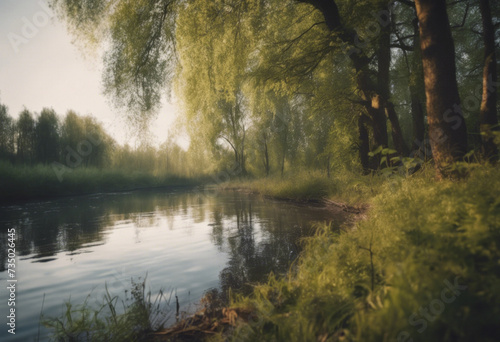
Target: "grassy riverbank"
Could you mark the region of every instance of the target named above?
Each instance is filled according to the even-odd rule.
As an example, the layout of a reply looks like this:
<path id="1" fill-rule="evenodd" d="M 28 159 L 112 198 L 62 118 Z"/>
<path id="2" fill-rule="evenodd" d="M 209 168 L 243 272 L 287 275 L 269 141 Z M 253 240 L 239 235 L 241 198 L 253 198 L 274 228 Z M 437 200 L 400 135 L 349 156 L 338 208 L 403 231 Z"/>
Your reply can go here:
<path id="1" fill-rule="evenodd" d="M 437 182 L 425 171 L 405 179 L 393 178 L 346 183 L 342 193 L 349 191 L 353 184 L 359 184 L 359 192 L 371 206 L 367 219 L 357 222 L 353 228 L 334 233 L 327 226 L 320 226 L 316 237 L 309 239 L 305 250 L 298 262 L 298 270 L 284 278 L 271 277 L 268 283 L 257 286 L 252 296 L 236 298 L 232 306 L 252 309 L 255 319 L 238 326 L 231 336 L 231 340 L 305 341 L 496 341 L 500 333 L 498 322 L 500 313 L 500 171 L 494 167 L 476 166 L 466 180 Z M 265 194 L 285 193 L 289 196 L 304 193 L 302 183 L 285 180 L 270 187 L 266 180 L 253 183 L 256 190 Z M 333 186 L 322 190 L 330 197 L 337 197 Z"/>
<path id="2" fill-rule="evenodd" d="M 363 176 L 345 172 L 340 172 L 328 178 L 325 173 L 317 171 L 305 171 L 291 174 L 282 178 L 278 176 L 258 179 L 236 180 L 220 185 L 226 189 L 232 188 L 243 189 L 278 199 L 292 200 L 301 202 L 310 201 L 315 201 L 325 199 L 335 200 L 350 205 L 357 205 L 367 203 L 368 199 L 372 197 L 380 191 L 382 185 L 384 184 L 385 178 L 378 176 Z"/>
<path id="3" fill-rule="evenodd" d="M 209 327 L 227 327 L 234 318 L 226 313 L 252 313 L 232 328 L 215 335 L 205 334 L 203 329 L 188 325 L 194 320 L 184 322 L 188 335 L 196 331 L 211 341 L 438 341 L 496 341 L 500 333 L 498 322 L 500 313 L 500 170 L 491 166 L 471 165 L 468 178 L 458 181 L 447 180 L 436 182 L 431 168 L 407 177 L 396 175 L 390 177 L 337 175 L 329 179 L 319 173 L 306 173 L 283 179 L 263 179 L 231 182 L 221 186 L 228 188 L 239 188 L 269 196 L 300 201 L 327 199 L 344 202 L 354 206 L 364 204 L 371 208 L 362 219 L 352 220 L 339 232 L 319 223 L 317 235 L 305 241 L 305 248 L 294 268 L 284 277 L 270 276 L 268 283 L 257 285 L 250 296 L 234 295 L 224 317 Z M 157 340 L 170 340 L 168 335 L 156 335 Z M 147 340 L 151 336 L 144 331 L 143 337 Z M 212 323 L 214 317 L 206 317 Z"/>
<path id="4" fill-rule="evenodd" d="M 22 165 L 17 166 L 7 162 L 0 162 L 0 202 L 5 202 L 15 200 L 37 199 L 104 192 L 121 191 L 142 188 L 169 186 L 187 186 L 200 184 L 202 180 L 173 175 L 142 172 L 119 169 L 105 169 L 89 168 L 61 169 L 46 165 L 28 166 Z"/>

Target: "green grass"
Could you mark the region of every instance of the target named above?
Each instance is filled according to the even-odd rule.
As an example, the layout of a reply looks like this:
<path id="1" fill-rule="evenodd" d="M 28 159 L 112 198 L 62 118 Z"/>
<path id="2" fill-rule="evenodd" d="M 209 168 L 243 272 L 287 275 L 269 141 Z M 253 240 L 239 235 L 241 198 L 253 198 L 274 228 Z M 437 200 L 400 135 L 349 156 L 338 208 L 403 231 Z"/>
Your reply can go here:
<path id="1" fill-rule="evenodd" d="M 37 165 L 33 166 L 15 165 L 5 162 L 0 162 L 0 201 L 22 200 L 26 199 L 55 197 L 60 196 L 77 195 L 104 192 L 128 190 L 140 188 L 168 186 L 187 186 L 200 184 L 201 180 L 166 174 L 157 174 L 127 170 L 109 169 L 83 168 L 69 169 L 58 177 L 57 173 L 50 165 Z"/>
<path id="2" fill-rule="evenodd" d="M 469 172 L 467 179 L 436 182 L 432 168 L 425 167 L 415 175 L 358 176 L 342 172 L 329 178 L 317 172 L 303 172 L 284 178 L 272 178 L 230 182 L 226 187 L 244 187 L 263 194 L 281 198 L 300 200 L 327 198 L 346 201 L 350 204 L 363 202 L 369 204 L 368 218 L 340 231 L 333 231 L 330 227 L 318 223 L 317 235 L 304 241 L 305 249 L 294 266 L 285 277 L 270 276 L 268 283 L 257 285 L 250 296 L 233 295 L 231 306 L 253 309 L 253 319 L 222 335 L 215 335 L 211 340 L 258 341 L 440 341 L 497 341 L 500 334 L 498 319 L 500 315 L 500 169 L 489 166 L 474 164 L 464 166 Z"/>
<path id="3" fill-rule="evenodd" d="M 172 294 L 167 299 L 161 290 L 156 296 L 152 296 L 151 291 L 146 293 L 145 286 L 146 281 L 132 281 L 132 287 L 129 295 L 126 290 L 124 299 L 110 293 L 107 288 L 101 300 L 94 304 L 89 304 L 90 294 L 82 304 L 74 305 L 69 301 L 65 302 L 64 312 L 58 317 L 46 317 L 42 315 L 41 323 L 51 330 L 50 341 L 91 341 L 102 342 L 141 341 L 148 341 L 150 333 L 162 328 L 170 314 L 168 307 Z"/>
<path id="4" fill-rule="evenodd" d="M 339 341 L 497 341 L 500 334 L 498 322 L 500 315 L 500 171 L 494 167 L 474 166 L 467 180 L 437 182 L 426 172 L 407 178 L 390 178 L 380 184 L 369 201 L 371 206 L 368 219 L 357 223 L 354 228 L 347 231 L 334 232 L 328 227 L 320 226 L 316 236 L 308 240 L 305 250 L 298 262 L 297 271 L 283 278 L 271 277 L 268 283 L 257 286 L 251 296 L 234 298 L 233 306 L 252 307 L 255 311 L 255 320 L 239 326 L 230 338 L 236 341 Z M 461 287 L 454 293 L 448 289 L 456 281 Z M 363 184 L 361 189 L 372 191 Z"/>
<path id="5" fill-rule="evenodd" d="M 328 178 L 323 172 L 315 171 L 302 171 L 287 175 L 283 178 L 277 176 L 257 179 L 237 180 L 224 184 L 222 188 L 229 188 L 234 187 L 246 189 L 268 196 L 280 199 L 303 200 L 317 200 L 326 198 L 334 200 L 340 200 L 349 204 L 357 204 L 365 202 L 380 190 L 380 186 L 384 183 L 385 178 L 379 175 L 363 176 L 343 171 L 332 175 Z"/>

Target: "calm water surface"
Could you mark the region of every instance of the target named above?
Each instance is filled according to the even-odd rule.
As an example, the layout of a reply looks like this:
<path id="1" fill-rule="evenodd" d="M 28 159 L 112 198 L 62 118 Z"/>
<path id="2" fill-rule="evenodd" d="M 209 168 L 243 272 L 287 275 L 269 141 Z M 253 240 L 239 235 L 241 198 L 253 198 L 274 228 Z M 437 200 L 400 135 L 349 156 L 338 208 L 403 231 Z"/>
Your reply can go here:
<path id="1" fill-rule="evenodd" d="M 147 286 L 155 293 L 161 289 L 174 291 L 178 296 L 182 311 L 192 311 L 206 290 L 215 288 L 225 294 L 228 288 L 245 289 L 245 285 L 264 280 L 270 272 L 285 272 L 300 250 L 299 238 L 312 235 L 312 221 L 331 221 L 331 214 L 320 208 L 308 208 L 234 192 L 200 192 L 193 190 L 150 190 L 125 193 L 107 194 L 26 203 L 0 207 L 0 305 L 3 324 L 0 333 L 0 341 L 32 341 L 37 338 L 39 317 L 44 296 L 43 313 L 48 316 L 60 316 L 65 302 L 70 298 L 73 304 L 82 303 L 90 292 L 96 300 L 102 297 L 106 283 L 111 293 L 120 295 L 131 288 L 131 279 L 147 278 Z M 17 233 L 16 250 L 17 255 L 16 272 L 17 283 L 16 302 L 16 336 L 7 333 L 8 297 L 7 288 L 7 232 L 8 228 L 15 228 Z M 41 326 L 40 341 L 47 340 L 47 331 Z"/>

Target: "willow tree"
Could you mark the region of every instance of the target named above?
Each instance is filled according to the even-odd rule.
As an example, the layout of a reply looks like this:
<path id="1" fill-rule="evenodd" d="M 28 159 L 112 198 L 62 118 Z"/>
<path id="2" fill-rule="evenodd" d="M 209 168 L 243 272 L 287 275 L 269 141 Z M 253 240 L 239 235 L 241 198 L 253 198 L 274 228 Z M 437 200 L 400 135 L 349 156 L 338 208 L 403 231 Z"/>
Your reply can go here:
<path id="1" fill-rule="evenodd" d="M 175 67 L 175 23 L 180 0 L 159 0 L 155 1 L 145 0 L 50 0 L 51 5 L 64 20 L 83 48 L 88 50 L 97 46 L 106 45 L 107 49 L 104 56 L 104 67 L 103 80 L 105 92 L 119 108 L 123 109 L 130 121 L 141 127 L 157 112 L 165 87 L 169 86 Z"/>
<path id="2" fill-rule="evenodd" d="M 216 149 L 230 148 L 234 156 L 234 162 L 244 175 L 246 171 L 246 157 L 247 133 L 250 123 L 250 118 L 245 71 L 248 66 L 250 55 L 255 48 L 253 34 L 254 17 L 248 14 L 259 10 L 259 5 L 243 1 L 214 1 L 212 2 L 192 2 L 185 6 L 179 13 L 176 31 L 177 50 L 179 59 L 176 87 L 177 94 L 181 97 L 184 109 L 186 125 L 191 136 L 202 136 L 206 142 Z"/>
<path id="3" fill-rule="evenodd" d="M 219 41 L 214 47 L 228 46 L 227 53 L 222 58 L 230 61 L 233 56 L 243 54 L 248 40 L 242 39 L 244 22 L 249 22 L 253 25 L 270 10 L 279 16 L 279 10 L 299 6 L 295 1 L 197 1 L 163 0 L 154 1 L 140 0 L 136 1 L 66 0 L 52 0 L 52 4 L 66 20 L 75 34 L 89 42 L 107 41 L 109 48 L 106 54 L 104 81 L 106 91 L 118 104 L 128 109 L 132 119 L 147 117 L 157 109 L 162 92 L 170 83 L 177 61 L 175 52 L 178 43 L 183 44 L 177 33 L 178 28 L 197 21 L 210 26 L 210 31 L 203 26 L 193 26 L 193 30 L 211 35 L 215 32 L 235 33 L 232 38 Z M 387 32 L 384 33 L 383 46 L 378 51 L 380 68 L 378 85 L 371 79 L 370 54 L 374 49 L 371 43 L 365 48 L 360 48 L 359 40 L 362 35 L 343 25 L 335 1 L 308 1 L 321 11 L 325 22 L 314 23 L 312 29 L 324 25 L 319 38 L 324 44 L 317 49 L 313 46 L 309 54 L 302 59 L 303 68 L 298 64 L 287 66 L 288 71 L 297 68 L 306 73 L 314 69 L 323 58 L 328 58 L 333 42 L 329 32 L 334 34 L 334 40 L 339 39 L 350 46 L 348 53 L 356 71 L 356 80 L 366 111 L 367 120 L 373 129 L 375 145 L 388 146 L 386 112 L 391 120 L 395 142 L 402 142 L 399 126 L 387 93 L 387 79 L 388 55 Z M 354 16 L 353 23 L 364 16 L 370 16 L 369 11 L 375 8 L 383 11 L 386 5 L 384 1 L 378 1 L 375 7 L 366 0 L 353 8 Z M 235 97 L 234 85 L 220 87 L 212 79 L 215 91 L 227 92 L 229 97 Z M 181 13 L 201 6 L 204 10 L 193 14 L 192 19 Z M 199 43 L 199 52 L 194 48 L 188 58 L 193 60 L 203 48 Z M 226 77 L 227 69 L 220 74 L 214 73 L 207 76 Z M 305 27 L 300 37 L 311 31 Z M 276 32 L 278 36 L 287 32 L 286 27 L 284 32 Z M 278 19 L 283 22 L 295 18 Z M 210 18 L 216 19 L 211 24 Z"/>

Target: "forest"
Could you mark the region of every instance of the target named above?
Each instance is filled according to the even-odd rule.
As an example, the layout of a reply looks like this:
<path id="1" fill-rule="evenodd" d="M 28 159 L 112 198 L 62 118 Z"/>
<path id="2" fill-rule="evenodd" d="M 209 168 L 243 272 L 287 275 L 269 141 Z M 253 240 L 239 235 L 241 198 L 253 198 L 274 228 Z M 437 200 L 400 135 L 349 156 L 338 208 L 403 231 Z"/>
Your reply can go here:
<path id="1" fill-rule="evenodd" d="M 89 181 L 94 192 L 128 188 L 183 184 L 217 184 L 219 188 L 244 189 L 275 198 L 306 203 L 329 201 L 352 214 L 340 231 L 318 222 L 316 235 L 304 241 L 304 250 L 286 275 L 269 275 L 269 281 L 255 285 L 250 293 L 234 293 L 225 305 L 243 316 L 229 328 L 195 336 L 213 341 L 496 341 L 500 333 L 500 173 L 498 166 L 500 140 L 498 58 L 500 43 L 500 2 L 491 0 L 211 0 L 51 0 L 51 6 L 70 31 L 81 51 L 102 51 L 104 93 L 138 133 L 137 147 L 119 145 L 95 118 L 70 111 L 63 117 L 46 107 L 38 114 L 25 109 L 13 120 L 6 106 L 0 106 L 0 182 L 6 199 L 40 197 L 49 194 L 79 194 Z M 189 136 L 189 148 L 182 148 L 173 138 L 156 147 L 147 142 L 148 126 L 161 111 L 161 101 L 176 98 L 181 108 L 178 129 Z M 69 338 L 67 326 L 55 335 Z M 51 187 L 38 188 L 39 180 Z"/>
<path id="2" fill-rule="evenodd" d="M 495 161 L 497 157 L 497 93 L 498 3 L 465 1 L 453 1 L 446 6 L 425 8 L 442 27 L 420 33 L 415 3 L 410 1 L 316 2 L 287 1 L 279 5 L 266 1 L 225 1 L 208 4 L 179 1 L 139 2 L 135 5 L 120 2 L 115 6 L 105 1 L 54 1 L 53 5 L 84 49 L 95 49 L 106 41 L 110 46 L 103 56 L 105 92 L 138 132 L 139 142 L 135 147 L 117 145 L 94 118 L 79 116 L 70 110 L 63 119 L 47 107 L 35 116 L 25 108 L 14 123 L 5 106 L 1 107 L 2 130 L 0 138 L 1 158 L 16 164 L 59 163 L 60 167 L 135 168 L 149 172 L 157 170 L 190 176 L 234 168 L 241 169 L 240 176 L 259 177 L 295 173 L 299 170 L 318 170 L 328 175 L 341 172 L 369 174 L 385 169 L 414 172 L 423 163 L 433 160 L 438 178 L 456 175 L 457 162 L 468 160 Z M 188 152 L 168 140 L 159 149 L 147 142 L 147 125 L 158 113 L 162 96 L 176 96 L 182 104 L 181 128 L 189 134 L 190 144 Z M 87 139 L 92 133 L 100 143 L 79 159 L 77 148 L 90 150 Z M 423 44 L 433 47 L 424 51 Z"/>
<path id="3" fill-rule="evenodd" d="M 147 142 L 142 142 L 133 147 L 127 144 L 121 146 L 108 134 L 101 123 L 91 115 L 81 116 L 70 109 L 63 118 L 50 108 L 43 108 L 40 113 L 33 113 L 26 109 L 21 112 L 16 120 L 11 117 L 5 105 L 0 105 L 0 120 L 2 124 L 0 134 L 0 174 L 2 175 L 0 200 L 6 200 L 55 197 L 65 195 L 146 187 L 190 183 L 187 178 L 201 177 L 201 173 L 192 168 L 186 151 L 171 139 L 157 147 Z"/>

